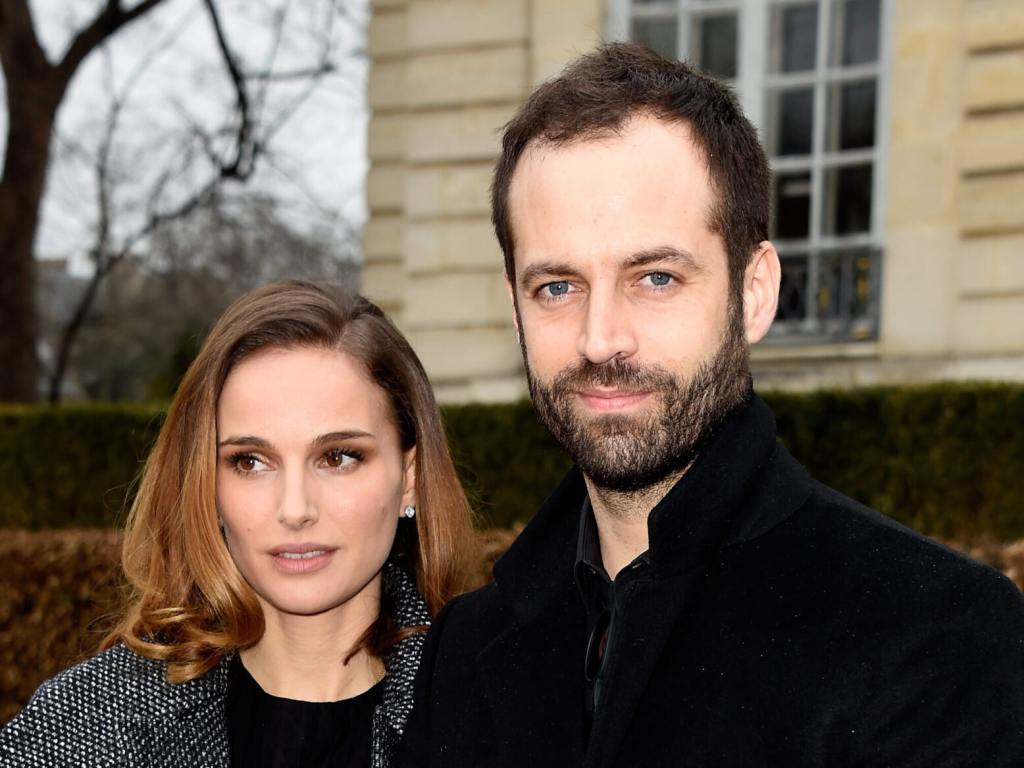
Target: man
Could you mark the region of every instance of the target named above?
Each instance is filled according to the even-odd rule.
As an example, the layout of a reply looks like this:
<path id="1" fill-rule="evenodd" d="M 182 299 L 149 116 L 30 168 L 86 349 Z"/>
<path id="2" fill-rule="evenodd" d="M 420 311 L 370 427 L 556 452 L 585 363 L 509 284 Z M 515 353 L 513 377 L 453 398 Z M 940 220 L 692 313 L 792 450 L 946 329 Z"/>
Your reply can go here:
<path id="1" fill-rule="evenodd" d="M 751 389 L 747 348 L 767 334 L 776 310 L 781 270 L 768 236 L 770 175 L 755 133 L 724 86 L 640 47 L 618 43 L 584 57 L 534 93 L 507 127 L 493 185 L 493 212 L 536 412 L 577 464 L 496 566 L 494 584 L 452 602 L 438 617 L 428 642 L 406 743 L 408 764 L 438 766 L 1023 766 L 1024 757 L 1024 606 L 1013 583 L 815 482 L 776 440 L 773 416 Z"/>

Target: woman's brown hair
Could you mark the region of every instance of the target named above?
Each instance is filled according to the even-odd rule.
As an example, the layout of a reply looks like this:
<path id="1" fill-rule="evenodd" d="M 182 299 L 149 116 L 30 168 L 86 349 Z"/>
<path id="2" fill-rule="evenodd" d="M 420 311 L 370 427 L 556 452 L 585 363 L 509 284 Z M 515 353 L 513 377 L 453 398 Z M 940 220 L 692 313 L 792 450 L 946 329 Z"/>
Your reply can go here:
<path id="1" fill-rule="evenodd" d="M 417 517 L 400 524 L 391 556 L 413 577 L 431 615 L 468 584 L 467 554 L 473 538 L 470 508 L 451 460 L 440 415 L 426 373 L 410 345 L 378 307 L 362 297 L 307 282 L 287 281 L 258 288 L 234 302 L 217 321 L 180 385 L 141 476 L 138 492 L 130 511 L 123 547 L 123 566 L 134 596 L 123 619 L 104 641 L 104 648 L 121 641 L 143 656 L 167 662 L 169 681 L 190 681 L 215 666 L 227 654 L 256 643 L 262 635 L 265 623 L 256 595 L 235 566 L 218 527 L 216 504 L 216 406 L 230 370 L 249 355 L 271 348 L 321 347 L 341 351 L 360 363 L 387 396 L 404 451 L 416 446 Z M 378 657 L 410 631 L 393 624 L 384 604 L 380 617 L 364 636 L 360 645 Z"/>

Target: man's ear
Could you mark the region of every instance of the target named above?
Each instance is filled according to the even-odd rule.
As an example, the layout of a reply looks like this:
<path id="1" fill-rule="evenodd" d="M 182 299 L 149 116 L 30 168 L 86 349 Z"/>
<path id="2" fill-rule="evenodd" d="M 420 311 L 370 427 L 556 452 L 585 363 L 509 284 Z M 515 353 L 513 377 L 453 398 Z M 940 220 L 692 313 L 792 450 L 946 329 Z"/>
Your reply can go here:
<path id="1" fill-rule="evenodd" d="M 505 276 L 505 283 L 509 296 L 512 309 L 514 331 L 516 336 L 517 343 L 522 344 L 522 340 L 520 336 L 520 325 L 518 315 L 518 308 L 514 285 L 506 271 Z"/>
<path id="2" fill-rule="evenodd" d="M 753 344 L 761 340 L 767 333 L 776 315 L 781 279 L 781 267 L 778 254 L 774 246 L 768 241 L 761 241 L 745 271 L 743 281 L 743 305 L 745 332 L 748 344 Z"/>

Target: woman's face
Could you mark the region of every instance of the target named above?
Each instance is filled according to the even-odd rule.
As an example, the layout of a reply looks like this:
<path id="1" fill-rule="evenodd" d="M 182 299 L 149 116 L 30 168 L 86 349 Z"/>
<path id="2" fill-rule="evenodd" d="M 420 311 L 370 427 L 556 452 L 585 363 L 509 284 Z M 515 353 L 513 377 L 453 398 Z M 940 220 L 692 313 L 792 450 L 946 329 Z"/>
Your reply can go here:
<path id="1" fill-rule="evenodd" d="M 415 504 L 414 449 L 404 453 L 383 392 L 368 376 L 361 365 L 342 352 L 317 348 L 263 350 L 243 360 L 228 375 L 217 406 L 217 501 L 229 550 L 236 566 L 260 598 L 265 609 L 293 615 L 314 615 L 337 610 L 369 625 L 379 610 L 380 571 L 390 551 L 404 505 Z"/>

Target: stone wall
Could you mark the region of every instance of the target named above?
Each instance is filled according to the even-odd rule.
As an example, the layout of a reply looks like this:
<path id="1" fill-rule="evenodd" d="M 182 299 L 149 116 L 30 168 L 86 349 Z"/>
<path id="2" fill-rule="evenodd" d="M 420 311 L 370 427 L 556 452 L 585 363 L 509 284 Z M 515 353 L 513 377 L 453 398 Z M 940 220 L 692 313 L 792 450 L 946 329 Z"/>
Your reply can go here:
<path id="1" fill-rule="evenodd" d="M 886 46 L 890 53 L 884 171 L 887 177 L 880 331 L 878 341 L 818 346 L 762 345 L 754 351 L 754 372 L 761 386 L 791 388 L 964 378 L 1024 379 L 1024 2 L 1020 0 L 890 0 Z M 370 35 L 369 222 L 366 229 L 363 290 L 390 311 L 421 355 L 442 400 L 511 400 L 526 393 L 498 249 L 489 224 L 489 182 L 501 127 L 531 88 L 603 37 L 606 0 L 374 0 Z"/>
<path id="2" fill-rule="evenodd" d="M 367 185 L 370 219 L 365 236 L 364 291 L 391 312 L 422 357 L 441 400 L 509 400 L 525 394 L 519 353 L 512 327 L 510 305 L 503 277 L 501 254 L 492 233 L 489 217 L 489 183 L 502 127 L 534 84 L 557 71 L 570 57 L 593 46 L 602 27 L 601 0 L 573 0 L 556 3 L 525 0 L 375 0 L 370 30 L 371 71 L 368 97 L 372 114 L 369 132 L 370 171 Z"/>
<path id="3" fill-rule="evenodd" d="M 888 43 L 890 47 L 888 144 L 883 166 L 887 174 L 880 333 L 877 343 L 755 349 L 755 370 L 762 385 L 795 388 L 953 379 L 1024 379 L 1024 3 L 1019 0 L 892 0 Z"/>

